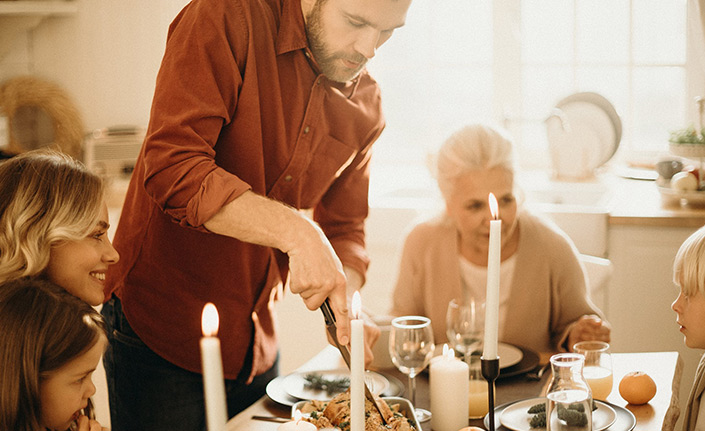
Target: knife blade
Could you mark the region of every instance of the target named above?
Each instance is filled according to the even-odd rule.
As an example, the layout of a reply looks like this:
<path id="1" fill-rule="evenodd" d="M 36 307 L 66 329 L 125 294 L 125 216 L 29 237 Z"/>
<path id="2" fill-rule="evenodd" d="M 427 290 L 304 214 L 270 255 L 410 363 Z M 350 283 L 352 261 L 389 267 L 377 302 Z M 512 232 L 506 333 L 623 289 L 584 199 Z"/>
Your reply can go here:
<path id="1" fill-rule="evenodd" d="M 333 340 L 349 370 L 350 368 L 350 353 L 347 347 L 340 344 L 337 337 L 337 328 L 335 316 L 330 307 L 330 303 L 327 297 L 320 308 L 323 313 L 327 331 Z M 368 400 L 370 400 L 379 413 L 385 426 L 388 422 L 383 413 L 376 400 L 369 389 L 366 382 L 363 382 L 365 390 L 365 395 Z"/>

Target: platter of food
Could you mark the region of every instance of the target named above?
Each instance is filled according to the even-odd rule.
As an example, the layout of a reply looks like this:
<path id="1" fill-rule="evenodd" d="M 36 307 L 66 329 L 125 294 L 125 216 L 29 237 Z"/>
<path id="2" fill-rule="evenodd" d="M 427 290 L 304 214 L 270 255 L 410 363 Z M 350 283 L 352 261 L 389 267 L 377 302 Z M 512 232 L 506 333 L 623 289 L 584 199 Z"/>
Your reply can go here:
<path id="1" fill-rule="evenodd" d="M 382 402 L 380 406 L 388 422 L 388 427 L 383 424 L 379 413 L 373 406 L 371 402 L 367 401 L 365 410 L 366 424 L 365 431 L 387 431 L 391 429 L 398 431 L 422 431 L 421 427 L 415 416 L 413 407 L 407 399 L 398 397 L 381 397 Z M 303 415 L 303 419 L 314 424 L 319 429 L 329 429 L 333 427 L 345 428 L 345 422 L 349 423 L 350 418 L 349 399 L 349 392 L 345 392 L 338 395 L 328 402 L 316 401 L 299 401 L 292 406 L 292 418 L 298 409 Z"/>
<path id="2" fill-rule="evenodd" d="M 535 413 L 529 413 L 528 411 L 531 407 L 545 402 L 546 398 L 542 397 L 537 397 L 504 404 L 495 408 L 495 423 L 498 424 L 497 431 L 504 431 L 508 430 L 519 431 L 533 431 L 545 429 L 545 427 L 531 427 L 530 423 Z M 622 407 L 606 402 L 595 400 L 596 409 L 593 413 L 593 429 L 597 431 L 608 429 L 611 431 L 629 431 L 633 430 L 636 424 L 636 418 L 630 411 Z M 483 421 L 486 427 L 489 427 L 489 415 L 486 415 Z"/>

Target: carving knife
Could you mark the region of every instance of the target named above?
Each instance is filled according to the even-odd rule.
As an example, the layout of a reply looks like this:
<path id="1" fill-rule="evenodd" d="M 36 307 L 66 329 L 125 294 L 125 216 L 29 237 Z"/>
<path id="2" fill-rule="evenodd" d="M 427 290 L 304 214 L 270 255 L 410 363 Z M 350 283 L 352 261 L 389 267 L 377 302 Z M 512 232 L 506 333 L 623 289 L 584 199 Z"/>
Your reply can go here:
<path id="1" fill-rule="evenodd" d="M 328 297 L 320 307 L 323 313 L 327 331 L 333 340 L 349 370 L 350 368 L 350 353 L 347 347 L 340 344 L 337 337 L 337 329 L 335 317 L 330 307 L 330 303 Z M 363 382 L 364 384 L 366 398 L 371 401 L 380 414 L 382 420 L 385 425 L 388 424 L 387 419 L 384 415 L 376 400 L 369 389 L 366 382 Z"/>

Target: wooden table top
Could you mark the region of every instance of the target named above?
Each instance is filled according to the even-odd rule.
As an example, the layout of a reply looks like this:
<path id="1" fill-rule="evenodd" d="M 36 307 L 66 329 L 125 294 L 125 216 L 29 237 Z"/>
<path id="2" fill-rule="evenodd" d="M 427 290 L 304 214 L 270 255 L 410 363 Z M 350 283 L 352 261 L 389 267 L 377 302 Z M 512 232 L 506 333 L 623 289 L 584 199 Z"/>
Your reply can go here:
<path id="1" fill-rule="evenodd" d="M 630 410 L 637 419 L 635 430 L 672 430 L 679 415 L 679 401 L 678 397 L 682 371 L 682 361 L 677 352 L 650 352 L 646 353 L 613 353 L 614 388 L 607 401 Z M 281 405 L 264 396 L 254 404 L 228 421 L 226 431 L 244 430 L 259 431 L 275 431 L 280 424 L 252 419 L 254 415 L 267 416 L 290 417 L 291 407 Z M 653 378 L 657 386 L 656 396 L 647 404 L 639 406 L 630 405 L 620 397 L 617 387 L 620 380 L 626 373 L 637 370 L 645 371 Z M 530 381 L 523 376 L 498 380 L 496 387 L 496 405 L 531 397 L 541 396 L 548 383 L 551 374 L 546 372 L 540 382 Z M 337 350 L 329 345 L 297 371 L 328 370 L 344 368 L 344 364 Z M 417 403 L 420 407 L 428 409 L 430 405 L 427 375 L 423 373 L 417 377 Z M 379 372 L 394 376 L 406 384 L 406 376 L 395 369 L 386 369 Z M 470 420 L 469 424 L 484 428 L 480 420 Z M 430 422 L 422 423 L 423 431 L 431 431 Z M 547 360 L 549 355 L 542 355 L 542 362 Z M 404 397 L 409 398 L 407 393 Z"/>

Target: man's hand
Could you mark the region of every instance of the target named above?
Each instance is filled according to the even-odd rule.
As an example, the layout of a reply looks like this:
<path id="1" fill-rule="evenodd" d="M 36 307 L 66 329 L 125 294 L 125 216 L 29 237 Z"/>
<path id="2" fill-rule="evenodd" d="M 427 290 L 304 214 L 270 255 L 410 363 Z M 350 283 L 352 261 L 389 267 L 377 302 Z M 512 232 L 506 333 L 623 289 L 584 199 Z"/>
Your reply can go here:
<path id="1" fill-rule="evenodd" d="M 300 295 L 309 310 L 316 310 L 328 298 L 333 312 L 336 318 L 337 336 L 341 345 L 346 345 L 349 341 L 350 328 L 346 295 L 346 279 L 342 265 L 329 242 L 318 226 L 311 222 L 311 230 L 308 235 L 303 235 L 304 239 L 288 252 L 290 273 L 290 289 L 292 293 Z"/>
<path id="2" fill-rule="evenodd" d="M 568 337 L 568 350 L 572 352 L 573 350 L 573 345 L 582 341 L 603 341 L 609 343 L 611 330 L 609 323 L 594 315 L 583 315 L 573 326 Z"/>
<path id="3" fill-rule="evenodd" d="M 372 349 L 380 337 L 381 331 L 377 325 L 369 319 L 365 318 L 364 321 L 365 362 L 365 368 L 368 368 L 374 360 Z"/>

